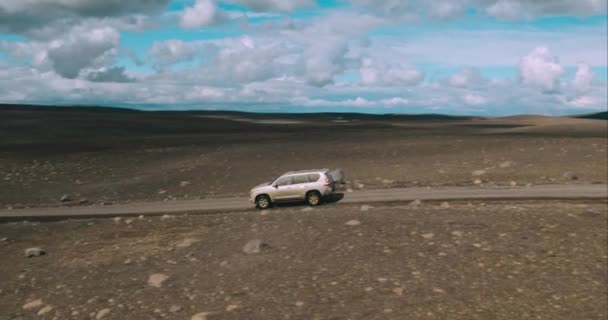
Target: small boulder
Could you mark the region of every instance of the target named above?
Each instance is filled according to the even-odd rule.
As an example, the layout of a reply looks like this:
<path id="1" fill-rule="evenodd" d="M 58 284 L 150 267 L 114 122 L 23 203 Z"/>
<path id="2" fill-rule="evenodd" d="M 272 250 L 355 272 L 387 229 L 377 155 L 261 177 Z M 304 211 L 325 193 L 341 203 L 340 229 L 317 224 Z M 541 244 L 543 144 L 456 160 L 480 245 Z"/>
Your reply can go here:
<path id="1" fill-rule="evenodd" d="M 32 310 L 37 309 L 43 306 L 44 304 L 42 300 L 40 299 L 35 299 L 37 300 L 33 300 L 29 301 L 22 306 L 22 309 L 25 310 Z"/>
<path id="2" fill-rule="evenodd" d="M 361 224 L 362 223 L 358 220 L 350 220 L 346 222 L 345 225 L 350 226 L 357 226 Z"/>
<path id="3" fill-rule="evenodd" d="M 38 311 L 37 315 L 40 316 L 41 316 L 53 310 L 53 307 L 48 305 Z"/>
<path id="4" fill-rule="evenodd" d="M 98 320 L 103 318 L 111 312 L 112 311 L 108 308 L 104 308 L 106 309 L 103 309 L 98 312 L 97 313 L 95 317 Z"/>
<path id="5" fill-rule="evenodd" d="M 449 202 L 444 202 L 442 203 L 441 203 L 440 207 L 445 209 L 450 208 L 450 206 Z"/>
<path id="6" fill-rule="evenodd" d="M 475 176 L 481 176 L 486 174 L 486 170 L 476 170 L 472 172 L 472 175 Z"/>
<path id="7" fill-rule="evenodd" d="M 563 175 L 563 177 L 567 180 L 578 180 L 578 177 L 576 173 L 572 172 L 565 172 Z"/>
<path id="8" fill-rule="evenodd" d="M 25 250 L 25 255 L 27 258 L 36 257 L 42 256 L 46 254 L 46 252 L 40 248 L 38 247 L 33 247 Z"/>
<path id="9" fill-rule="evenodd" d="M 182 310 L 182 307 L 178 305 L 172 305 L 169 310 L 172 313 L 176 313 Z"/>
<path id="10" fill-rule="evenodd" d="M 188 186 L 192 183 L 189 181 L 181 181 L 180 184 L 180 188 L 181 186 L 183 188 Z"/>
<path id="11" fill-rule="evenodd" d="M 477 185 L 481 185 L 483 183 L 482 180 L 478 179 L 476 179 L 475 181 L 474 179 L 474 184 Z"/>
<path id="12" fill-rule="evenodd" d="M 166 275 L 158 273 L 159 274 L 154 274 L 150 275 L 147 283 L 149 284 L 147 285 L 157 288 L 161 288 L 163 283 L 164 282 L 170 277 Z"/>
<path id="13" fill-rule="evenodd" d="M 508 168 L 512 166 L 512 162 L 510 161 L 506 161 L 502 163 L 498 166 L 503 169 Z"/>
<path id="14" fill-rule="evenodd" d="M 67 202 L 71 201 L 71 196 L 69 194 L 65 194 L 61 196 L 60 201 L 63 202 Z"/>
<path id="15" fill-rule="evenodd" d="M 270 248 L 270 245 L 261 240 L 257 239 L 248 242 L 243 246 L 242 251 L 246 254 L 256 254 L 261 252 L 262 250 Z"/>
<path id="16" fill-rule="evenodd" d="M 421 205 L 422 205 L 422 201 L 418 199 L 416 199 L 409 203 L 409 206 L 413 207 L 417 207 Z"/>
<path id="17" fill-rule="evenodd" d="M 369 210 L 374 208 L 373 206 L 367 205 L 362 205 L 360 209 L 362 211 L 369 211 Z"/>

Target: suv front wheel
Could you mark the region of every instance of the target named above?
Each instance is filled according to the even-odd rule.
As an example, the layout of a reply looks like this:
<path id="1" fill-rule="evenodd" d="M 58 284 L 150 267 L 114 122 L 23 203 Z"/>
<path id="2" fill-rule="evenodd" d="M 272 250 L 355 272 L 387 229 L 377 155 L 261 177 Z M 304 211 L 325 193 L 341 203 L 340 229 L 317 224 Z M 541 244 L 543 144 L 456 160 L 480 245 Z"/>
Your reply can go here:
<path id="1" fill-rule="evenodd" d="M 311 206 L 316 206 L 320 204 L 321 200 L 321 196 L 319 192 L 315 191 L 311 191 L 306 194 L 306 202 Z"/>
<path id="2" fill-rule="evenodd" d="M 259 209 L 267 209 L 271 207 L 272 205 L 272 203 L 270 199 L 267 195 L 261 195 L 256 198 L 256 207 Z"/>

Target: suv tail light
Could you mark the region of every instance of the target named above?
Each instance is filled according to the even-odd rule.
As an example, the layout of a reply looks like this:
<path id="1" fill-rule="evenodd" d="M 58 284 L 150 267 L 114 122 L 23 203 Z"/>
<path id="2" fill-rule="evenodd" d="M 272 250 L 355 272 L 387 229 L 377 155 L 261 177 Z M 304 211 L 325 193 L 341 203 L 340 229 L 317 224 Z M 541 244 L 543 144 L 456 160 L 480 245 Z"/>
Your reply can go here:
<path id="1" fill-rule="evenodd" d="M 328 178 L 324 178 L 324 182 L 323 186 L 330 186 L 331 184 L 330 180 Z"/>

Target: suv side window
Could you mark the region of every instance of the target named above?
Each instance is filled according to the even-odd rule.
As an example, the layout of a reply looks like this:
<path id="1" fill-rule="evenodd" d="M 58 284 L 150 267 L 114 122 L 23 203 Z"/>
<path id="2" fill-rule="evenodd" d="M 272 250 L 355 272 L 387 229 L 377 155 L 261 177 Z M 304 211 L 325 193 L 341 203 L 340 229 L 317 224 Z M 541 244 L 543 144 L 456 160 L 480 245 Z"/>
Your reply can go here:
<path id="1" fill-rule="evenodd" d="M 298 175 L 293 177 L 293 184 L 302 184 L 309 183 L 309 180 L 307 175 Z"/>
<path id="2" fill-rule="evenodd" d="M 292 184 L 292 177 L 288 176 L 289 177 L 284 177 L 279 179 L 275 184 L 278 186 L 284 186 Z"/>
<path id="3" fill-rule="evenodd" d="M 308 181 L 311 182 L 315 182 L 319 180 L 320 176 L 319 174 L 309 174 L 308 177 Z"/>

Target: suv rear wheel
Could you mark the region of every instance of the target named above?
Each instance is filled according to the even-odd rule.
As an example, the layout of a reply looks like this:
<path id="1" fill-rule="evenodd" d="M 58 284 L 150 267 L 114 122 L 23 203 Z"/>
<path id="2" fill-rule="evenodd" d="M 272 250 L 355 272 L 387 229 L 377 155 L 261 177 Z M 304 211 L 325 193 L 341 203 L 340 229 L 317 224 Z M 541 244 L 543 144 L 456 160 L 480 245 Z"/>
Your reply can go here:
<path id="1" fill-rule="evenodd" d="M 311 206 L 316 206 L 320 204 L 321 200 L 321 196 L 319 192 L 315 191 L 311 191 L 306 194 L 306 202 Z"/>
<path id="2" fill-rule="evenodd" d="M 256 207 L 259 209 L 267 209 L 271 207 L 272 203 L 270 199 L 267 195 L 261 195 L 256 198 Z"/>

